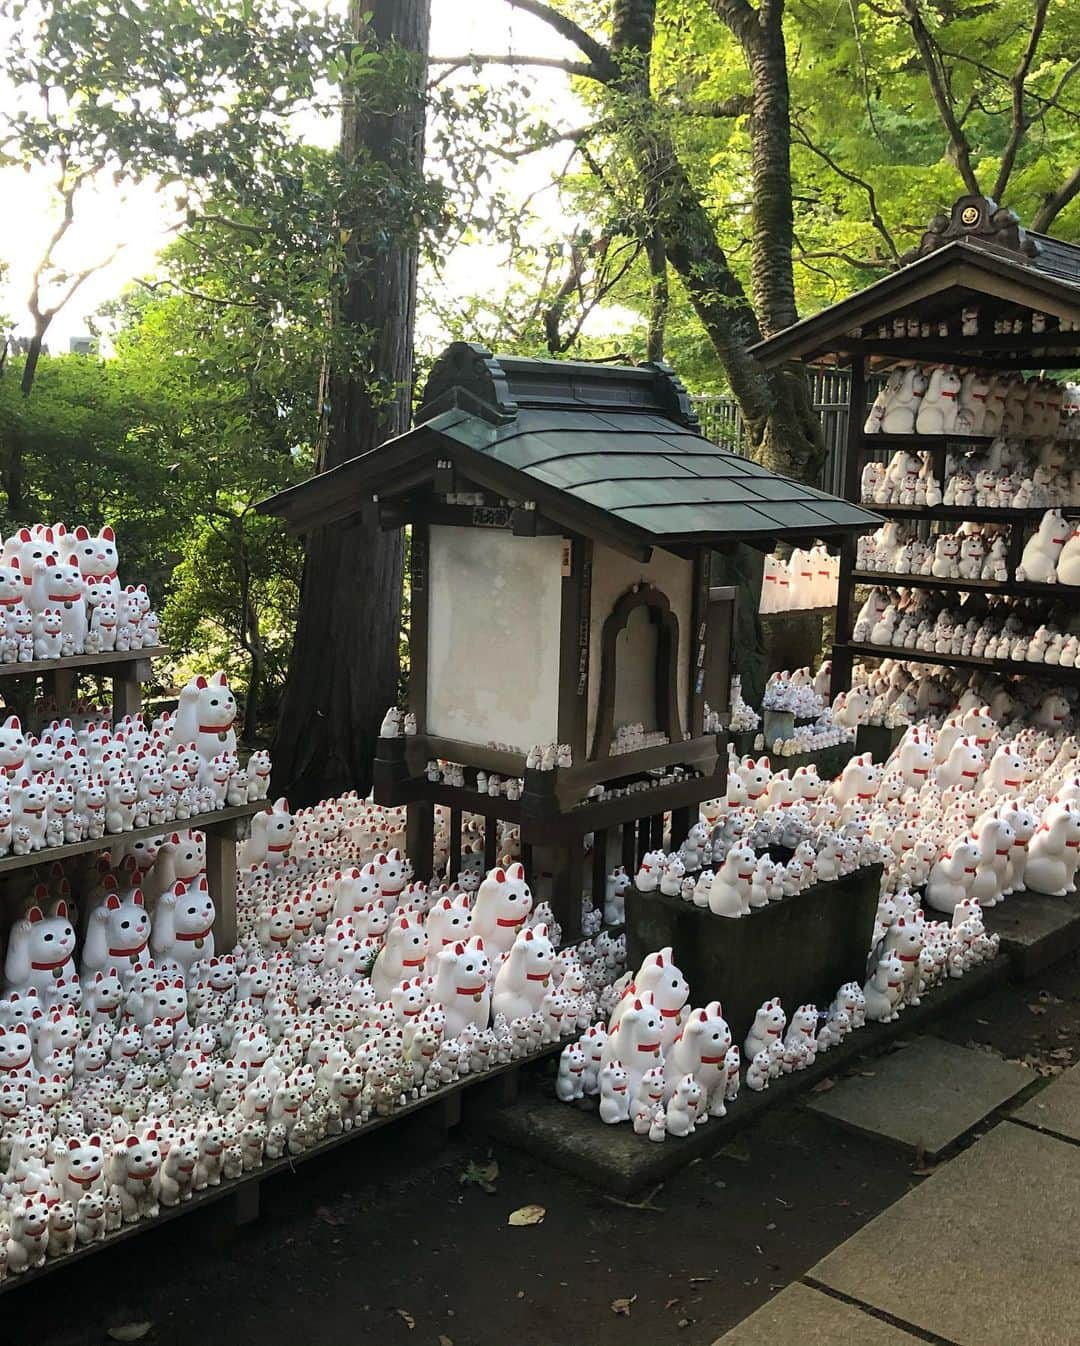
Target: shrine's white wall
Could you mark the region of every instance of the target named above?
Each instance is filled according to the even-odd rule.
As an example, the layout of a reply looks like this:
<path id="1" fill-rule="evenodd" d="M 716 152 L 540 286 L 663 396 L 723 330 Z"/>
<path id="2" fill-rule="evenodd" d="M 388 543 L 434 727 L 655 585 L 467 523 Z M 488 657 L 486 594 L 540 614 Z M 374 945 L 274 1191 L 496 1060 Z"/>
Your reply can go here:
<path id="1" fill-rule="evenodd" d="M 562 539 L 558 537 L 517 537 L 501 530 L 440 526 L 430 527 L 428 609 L 429 648 L 427 726 L 431 734 L 477 743 L 502 742 L 527 750 L 531 745 L 557 740 Z"/>

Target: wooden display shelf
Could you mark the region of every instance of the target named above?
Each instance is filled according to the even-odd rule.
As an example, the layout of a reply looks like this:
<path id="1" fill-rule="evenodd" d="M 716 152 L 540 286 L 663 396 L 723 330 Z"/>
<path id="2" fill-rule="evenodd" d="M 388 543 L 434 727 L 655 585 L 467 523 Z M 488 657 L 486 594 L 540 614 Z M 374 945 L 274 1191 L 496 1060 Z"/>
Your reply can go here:
<path id="1" fill-rule="evenodd" d="M 1038 522 L 1049 507 L 1015 508 L 999 508 L 971 506 L 951 506 L 941 505 L 933 507 L 914 505 L 868 504 L 864 506 L 885 517 L 907 518 L 931 521 L 967 521 L 1005 524 Z M 1080 506 L 1053 506 L 1062 510 L 1066 517 L 1074 517 L 1080 513 Z"/>
<path id="2" fill-rule="evenodd" d="M 115 833 L 107 833 L 102 837 L 39 850 L 25 855 L 8 854 L 0 859 L 0 877 L 16 870 L 28 867 L 62 862 L 76 856 L 107 849 L 133 840 L 161 835 L 177 830 L 197 829 L 208 831 L 239 819 L 246 819 L 267 807 L 267 801 L 258 801 L 238 806 L 232 806 L 165 824 L 155 824 Z"/>
<path id="3" fill-rule="evenodd" d="M 885 433 L 876 434 L 861 432 L 861 446 L 863 450 L 910 448 L 918 450 L 948 448 L 961 451 L 986 449 L 992 445 L 999 436 L 947 433 L 938 435 Z M 1009 436 L 1014 439 L 1019 437 Z"/>
<path id="4" fill-rule="evenodd" d="M 124 845 L 133 840 L 163 835 L 176 830 L 199 829 L 206 833 L 206 850 L 207 880 L 217 913 L 214 929 L 216 944 L 224 951 L 231 951 L 236 942 L 236 842 L 247 834 L 249 817 L 267 807 L 266 801 L 257 801 L 238 806 L 232 806 L 165 824 L 154 824 L 62 846 L 45 848 L 25 855 L 8 855 L 0 859 L 0 879 L 21 869 L 64 861 L 80 856 Z"/>
<path id="5" fill-rule="evenodd" d="M 10 1274 L 0 1285 L 0 1294 L 31 1284 L 52 1273 L 74 1266 L 97 1253 L 105 1251 L 135 1236 L 149 1234 L 174 1220 L 229 1198 L 237 1199 L 236 1223 L 243 1224 L 257 1218 L 259 1211 L 259 1186 L 265 1179 L 294 1171 L 298 1165 L 310 1159 L 319 1158 L 344 1145 L 440 1103 L 445 1105 L 444 1126 L 451 1127 L 460 1120 L 461 1095 L 472 1086 L 479 1086 L 500 1080 L 510 1087 L 505 1102 L 512 1102 L 516 1089 L 516 1073 L 523 1068 L 557 1054 L 577 1036 L 576 1032 L 529 1055 L 480 1073 L 471 1073 L 421 1098 L 396 1109 L 388 1115 L 375 1117 L 351 1130 L 318 1142 L 302 1153 L 264 1162 L 260 1167 L 236 1179 L 223 1180 L 220 1185 L 194 1194 L 191 1199 L 174 1207 L 161 1207 L 157 1217 L 126 1225 L 97 1242 L 81 1246 L 65 1256 L 47 1261 L 43 1267 L 15 1276 Z"/>
<path id="6" fill-rule="evenodd" d="M 0 663 L 0 677 L 23 677 L 70 672 L 88 672 L 101 669 L 111 676 L 116 676 L 124 669 L 126 676 L 145 681 L 150 677 L 149 662 L 166 656 L 171 652 L 168 646 L 158 645 L 134 651 L 108 651 L 95 654 L 85 654 L 56 659 L 6 663 Z M 136 671 L 133 666 L 145 661 L 148 669 Z M 132 672 L 125 672 L 131 666 Z"/>
<path id="7" fill-rule="evenodd" d="M 1045 599 L 1066 597 L 1072 592 L 1080 597 L 1080 590 L 1069 586 L 1013 581 L 992 581 L 957 579 L 889 572 L 856 571 L 851 572 L 853 581 L 860 584 L 882 584 L 892 587 L 908 587 L 973 592 Z"/>
<path id="8" fill-rule="evenodd" d="M 877 645 L 867 642 L 842 641 L 834 644 L 833 651 L 842 654 L 962 667 L 982 668 L 995 671 L 1008 676 L 1029 676 L 1052 682 L 1080 684 L 1080 668 L 1034 662 L 982 657 L 972 655 L 944 654 L 919 650 Z"/>

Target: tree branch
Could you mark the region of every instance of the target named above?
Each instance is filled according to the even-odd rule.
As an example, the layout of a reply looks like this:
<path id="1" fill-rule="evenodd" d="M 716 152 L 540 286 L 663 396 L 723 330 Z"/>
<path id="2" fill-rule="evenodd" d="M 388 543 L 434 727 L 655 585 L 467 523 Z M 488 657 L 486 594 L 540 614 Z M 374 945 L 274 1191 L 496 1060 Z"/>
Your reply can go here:
<path id="1" fill-rule="evenodd" d="M 507 54 L 470 54 L 459 56 L 432 58 L 429 62 L 430 66 L 447 67 L 429 84 L 432 88 L 437 87 L 459 69 L 474 68 L 484 65 L 501 65 L 515 67 L 536 67 L 557 69 L 571 75 L 592 78 L 596 78 L 596 70 L 593 65 L 561 58 Z"/>
<path id="2" fill-rule="evenodd" d="M 923 19 L 918 0 L 903 0 L 904 9 L 927 75 L 932 95 L 948 135 L 950 148 L 958 170 L 967 190 L 974 195 L 981 195 L 981 190 L 971 162 L 971 149 L 962 128 L 957 121 L 943 70 L 934 40 Z"/>
<path id="3" fill-rule="evenodd" d="M 1025 110 L 1025 84 L 1044 29 L 1049 0 L 1035 0 L 1035 10 L 1029 38 L 1018 64 L 1010 80 L 1011 92 L 1011 117 L 1009 134 L 1002 156 L 992 195 L 995 201 L 1001 202 L 1009 182 L 1019 147 L 1029 124 Z"/>
<path id="4" fill-rule="evenodd" d="M 802 145 L 820 158 L 837 175 L 863 190 L 866 195 L 871 221 L 885 244 L 895 264 L 899 266 L 900 256 L 892 235 L 879 211 L 874 187 L 870 182 L 840 166 L 829 153 L 812 142 L 800 124 L 793 120 L 792 131 Z"/>
<path id="5" fill-rule="evenodd" d="M 729 29 L 747 51 L 751 48 L 758 34 L 758 14 L 746 0 L 709 0 L 710 6 L 716 15 Z"/>
<path id="6" fill-rule="evenodd" d="M 164 287 L 215 307 L 222 308 L 248 308 L 260 309 L 265 306 L 257 301 L 246 301 L 220 298 L 187 288 L 168 278 L 155 282 L 151 282 L 136 276 L 134 282 L 152 294 Z"/>
<path id="7" fill-rule="evenodd" d="M 1031 225 L 1032 230 L 1036 232 L 1046 232 L 1058 214 L 1080 194 L 1080 165 L 1078 165 L 1057 191 L 1046 197 L 1036 213 Z"/>
<path id="8" fill-rule="evenodd" d="M 542 20 L 583 53 L 595 68 L 591 73 L 595 78 L 603 80 L 609 77 L 612 71 L 611 55 L 606 46 L 593 37 L 572 20 L 541 0 L 506 0 L 507 4 Z"/>

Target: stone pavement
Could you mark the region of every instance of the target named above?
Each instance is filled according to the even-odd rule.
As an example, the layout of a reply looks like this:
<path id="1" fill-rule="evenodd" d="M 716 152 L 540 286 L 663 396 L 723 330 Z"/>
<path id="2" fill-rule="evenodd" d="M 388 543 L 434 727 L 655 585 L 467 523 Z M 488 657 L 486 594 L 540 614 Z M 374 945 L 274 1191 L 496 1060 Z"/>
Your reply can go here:
<path id="1" fill-rule="evenodd" d="M 837 1083 L 830 1091 L 813 1096 L 806 1105 L 816 1112 L 854 1130 L 882 1137 L 933 1158 L 1037 1079 L 1036 1073 L 1019 1063 L 1006 1061 L 990 1053 L 961 1047 L 934 1037 L 922 1037 Z"/>
<path id="2" fill-rule="evenodd" d="M 1080 1247 L 1075 1235 L 1076 1210 L 1080 1209 L 1080 1143 L 1066 1137 L 1080 1136 L 1080 1078 L 1075 1070 L 1059 1078 L 880 1215 L 809 1270 L 801 1285 L 791 1286 L 721 1339 L 715 1346 L 848 1346 L 902 1346 L 919 1340 L 941 1346 L 1076 1346 L 1080 1339 Z"/>

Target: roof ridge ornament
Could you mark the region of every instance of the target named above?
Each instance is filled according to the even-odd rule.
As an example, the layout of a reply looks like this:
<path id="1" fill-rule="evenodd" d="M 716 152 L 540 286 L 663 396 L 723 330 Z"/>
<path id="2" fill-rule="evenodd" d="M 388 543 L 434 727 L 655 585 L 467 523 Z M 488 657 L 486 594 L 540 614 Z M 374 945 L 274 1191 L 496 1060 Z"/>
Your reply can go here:
<path id="1" fill-rule="evenodd" d="M 980 244 L 987 244 L 1028 257 L 1035 257 L 1039 246 L 1025 231 L 1016 212 L 1007 207 L 999 207 L 992 198 L 973 194 L 965 194 L 956 200 L 949 215 L 940 212 L 932 218 L 917 247 L 902 256 L 901 261 L 905 264 L 913 262 L 958 239 Z"/>

